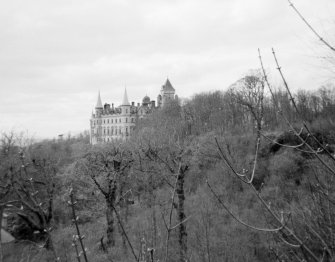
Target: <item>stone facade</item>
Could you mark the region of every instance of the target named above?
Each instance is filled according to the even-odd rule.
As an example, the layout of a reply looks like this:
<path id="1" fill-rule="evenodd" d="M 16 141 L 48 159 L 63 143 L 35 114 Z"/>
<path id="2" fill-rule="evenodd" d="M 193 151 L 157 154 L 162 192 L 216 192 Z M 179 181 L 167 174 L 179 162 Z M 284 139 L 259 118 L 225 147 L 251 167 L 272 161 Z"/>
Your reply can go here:
<path id="1" fill-rule="evenodd" d="M 99 92 L 96 106 L 95 107 L 95 113 L 92 112 L 92 115 L 90 121 L 90 144 L 107 143 L 117 139 L 127 139 L 133 132 L 137 122 L 141 119 L 155 110 L 162 107 L 170 101 L 179 98 L 175 94 L 175 90 L 168 79 L 162 87 L 157 100 L 157 107 L 154 100 L 150 100 L 150 97 L 146 96 L 142 99 L 142 104 L 138 103 L 136 106 L 133 101 L 130 105 L 128 98 L 127 91 L 125 90 L 121 106 L 115 107 L 113 103 L 112 105 L 106 103 L 102 105 L 100 94 Z"/>

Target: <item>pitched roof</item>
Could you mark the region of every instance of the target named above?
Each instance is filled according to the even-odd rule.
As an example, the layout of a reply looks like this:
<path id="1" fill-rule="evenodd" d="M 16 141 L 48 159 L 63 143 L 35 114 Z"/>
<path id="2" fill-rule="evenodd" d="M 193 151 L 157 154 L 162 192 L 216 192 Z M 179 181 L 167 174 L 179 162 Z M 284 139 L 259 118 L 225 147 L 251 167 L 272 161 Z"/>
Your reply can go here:
<path id="1" fill-rule="evenodd" d="M 129 106 L 130 105 L 127 94 L 126 87 L 125 90 L 123 98 L 122 105 L 126 105 Z"/>
<path id="2" fill-rule="evenodd" d="M 165 83 L 162 88 L 163 88 L 164 91 L 175 91 L 175 90 L 170 82 L 168 78 L 167 79 Z"/>
<path id="3" fill-rule="evenodd" d="M 103 108 L 100 95 L 100 91 L 99 90 L 98 96 L 97 103 L 95 108 Z"/>

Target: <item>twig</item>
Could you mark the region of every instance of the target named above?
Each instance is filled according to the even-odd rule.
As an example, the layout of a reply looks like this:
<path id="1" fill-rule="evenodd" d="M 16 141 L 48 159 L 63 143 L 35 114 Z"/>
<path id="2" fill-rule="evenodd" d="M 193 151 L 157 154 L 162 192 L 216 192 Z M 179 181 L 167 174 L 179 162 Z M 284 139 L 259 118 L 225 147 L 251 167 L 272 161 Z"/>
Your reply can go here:
<path id="1" fill-rule="evenodd" d="M 76 235 L 73 235 L 72 241 L 72 245 L 75 249 L 77 261 L 80 262 L 81 262 L 80 257 L 80 256 L 77 243 L 76 240 L 77 239 Z"/>
<path id="2" fill-rule="evenodd" d="M 77 202 L 74 199 L 74 195 L 72 187 L 70 190 L 70 201 L 67 203 L 71 206 L 72 212 L 73 221 L 75 225 L 77 234 L 76 237 L 78 239 L 81 246 L 82 251 L 83 255 L 84 255 L 85 262 L 88 262 L 86 251 L 86 249 L 83 242 L 84 236 L 81 235 L 80 232 L 78 224 L 78 216 L 76 216 L 75 210 L 75 206 Z M 81 253 L 81 252 L 79 252 L 79 257 Z"/>
<path id="3" fill-rule="evenodd" d="M 309 28 L 319 39 L 323 44 L 324 44 L 330 49 L 335 52 L 335 48 L 320 36 L 320 35 L 311 25 L 304 17 L 294 5 L 291 1 L 292 0 L 288 0 L 289 3 L 292 8 L 298 15 L 302 20 Z"/>

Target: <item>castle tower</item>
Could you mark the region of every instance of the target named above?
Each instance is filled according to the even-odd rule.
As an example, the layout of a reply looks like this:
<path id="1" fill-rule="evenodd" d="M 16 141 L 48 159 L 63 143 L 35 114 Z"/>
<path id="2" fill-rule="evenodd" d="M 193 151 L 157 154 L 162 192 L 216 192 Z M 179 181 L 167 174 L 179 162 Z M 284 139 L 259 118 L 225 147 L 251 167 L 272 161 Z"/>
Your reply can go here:
<path id="1" fill-rule="evenodd" d="M 121 114 L 123 115 L 128 114 L 131 106 L 129 102 L 126 87 L 125 89 L 122 102 L 121 107 Z"/>
<path id="2" fill-rule="evenodd" d="M 100 95 L 100 91 L 99 90 L 97 101 L 95 108 L 95 114 L 92 113 L 92 116 L 90 122 L 91 129 L 90 136 L 90 140 L 92 144 L 97 144 L 95 143 L 101 142 L 102 127 L 101 126 L 102 122 L 101 118 L 103 113 L 103 108 Z"/>
<path id="3" fill-rule="evenodd" d="M 131 120 L 131 116 L 130 118 L 131 112 L 131 106 L 129 102 L 126 87 L 125 89 L 121 106 L 120 105 L 121 111 L 121 125 L 120 125 L 122 137 L 125 139 L 130 135 L 130 130 L 132 125 Z"/>
<path id="4" fill-rule="evenodd" d="M 165 83 L 162 87 L 160 91 L 160 94 L 157 99 L 159 100 L 157 101 L 159 106 L 163 106 L 170 101 L 175 99 L 175 90 L 170 82 L 168 78 L 167 79 Z"/>
<path id="5" fill-rule="evenodd" d="M 99 90 L 97 102 L 95 108 L 96 112 L 96 116 L 97 115 L 101 116 L 103 109 L 103 108 L 100 95 L 100 91 Z"/>

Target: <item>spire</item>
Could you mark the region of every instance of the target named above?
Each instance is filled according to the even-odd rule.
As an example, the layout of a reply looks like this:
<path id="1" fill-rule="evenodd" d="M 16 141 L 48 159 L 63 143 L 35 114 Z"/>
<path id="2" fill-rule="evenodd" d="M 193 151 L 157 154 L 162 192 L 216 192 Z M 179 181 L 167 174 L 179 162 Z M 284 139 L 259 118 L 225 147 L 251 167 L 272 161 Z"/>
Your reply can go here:
<path id="1" fill-rule="evenodd" d="M 98 109 L 103 108 L 100 95 L 100 91 L 99 90 L 97 103 L 95 108 L 97 109 L 100 108 Z"/>
<path id="2" fill-rule="evenodd" d="M 130 104 L 128 100 L 127 91 L 125 87 L 125 90 L 123 98 L 122 105 L 126 105 L 129 106 Z"/>

